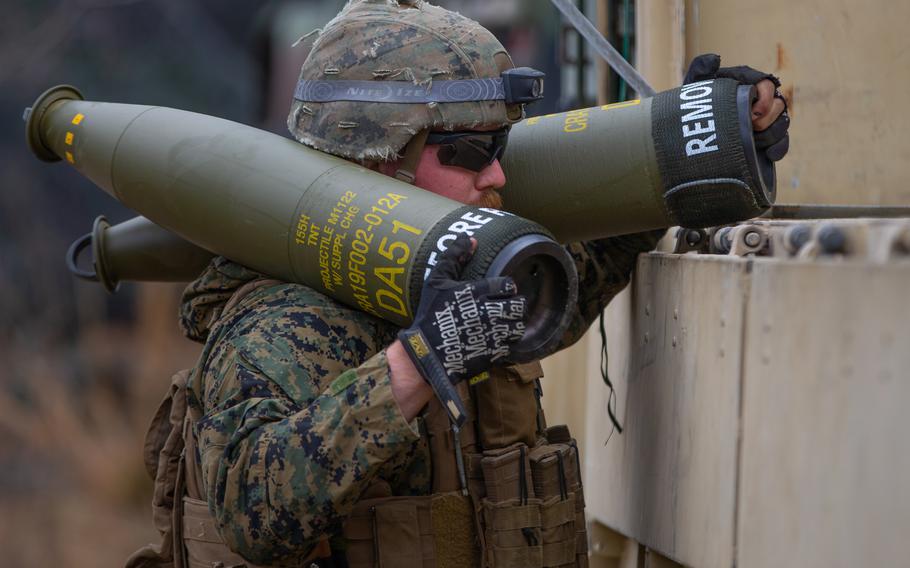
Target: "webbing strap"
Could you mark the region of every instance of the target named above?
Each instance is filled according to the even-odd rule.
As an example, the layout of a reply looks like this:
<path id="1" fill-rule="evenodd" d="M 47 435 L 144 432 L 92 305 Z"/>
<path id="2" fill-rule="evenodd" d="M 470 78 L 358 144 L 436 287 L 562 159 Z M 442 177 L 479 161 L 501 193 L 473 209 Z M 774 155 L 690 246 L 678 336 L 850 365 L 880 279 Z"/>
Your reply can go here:
<path id="1" fill-rule="evenodd" d="M 564 566 L 573 562 L 576 555 L 576 545 L 574 535 L 571 540 L 565 540 L 542 545 L 542 566 L 546 568 L 551 567 Z"/>
<path id="2" fill-rule="evenodd" d="M 410 140 L 406 146 L 403 158 L 395 174 L 395 178 L 409 184 L 413 184 L 416 178 L 416 170 L 419 162 L 429 134 L 429 129 L 424 129 L 419 132 Z"/>
<path id="3" fill-rule="evenodd" d="M 549 528 L 561 525 L 575 520 L 575 505 L 574 494 L 569 500 L 557 500 L 553 502 L 542 504 L 540 513 L 541 519 L 541 528 Z"/>
<path id="4" fill-rule="evenodd" d="M 526 505 L 516 505 L 518 500 L 493 504 L 485 499 L 485 505 L 489 507 L 485 509 L 487 525 L 488 529 L 499 531 L 508 530 L 518 530 L 523 528 L 540 526 L 540 514 L 539 501 Z"/>
<path id="5" fill-rule="evenodd" d="M 497 568 L 526 568 L 530 566 L 542 566 L 542 546 L 537 546 L 515 547 L 491 547 L 493 565 Z"/>

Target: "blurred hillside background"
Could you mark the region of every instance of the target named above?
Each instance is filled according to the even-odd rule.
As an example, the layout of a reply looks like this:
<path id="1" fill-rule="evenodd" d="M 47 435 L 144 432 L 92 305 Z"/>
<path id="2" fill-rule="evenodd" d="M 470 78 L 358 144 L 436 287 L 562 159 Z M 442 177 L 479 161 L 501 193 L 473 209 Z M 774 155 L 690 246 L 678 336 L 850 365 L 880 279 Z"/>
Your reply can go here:
<path id="1" fill-rule="evenodd" d="M 323 24 L 343 5 L 342 1 L 253 2 L 236 0 L 4 0 L 0 31 L 0 403 L 0 547 L 3 566 L 118 566 L 134 549 L 157 540 L 150 514 L 151 484 L 140 460 L 145 429 L 174 371 L 192 365 L 199 347 L 180 336 L 175 316 L 182 285 L 126 283 L 110 296 L 97 284 L 77 280 L 65 270 L 64 255 L 70 243 L 87 232 L 98 214 L 116 224 L 135 215 L 63 164 L 44 164 L 29 153 L 24 142 L 23 111 L 46 88 L 66 82 L 79 88 L 87 99 L 174 107 L 222 117 L 286 135 L 285 114 L 309 42 L 290 48 L 296 39 Z M 591 63 L 577 57 L 580 40 L 563 34 L 557 11 L 545 0 L 449 1 L 435 2 L 475 18 L 499 35 L 518 65 L 529 65 L 548 72 L 547 98 L 531 109 L 535 115 L 594 104 L 597 96 Z"/>

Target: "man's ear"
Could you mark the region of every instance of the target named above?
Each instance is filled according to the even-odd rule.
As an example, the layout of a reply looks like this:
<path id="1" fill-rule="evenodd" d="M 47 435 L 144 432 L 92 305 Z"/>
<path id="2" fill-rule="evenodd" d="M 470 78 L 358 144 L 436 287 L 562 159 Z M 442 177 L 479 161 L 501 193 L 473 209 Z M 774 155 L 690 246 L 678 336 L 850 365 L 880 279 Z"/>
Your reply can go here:
<path id="1" fill-rule="evenodd" d="M 381 162 L 375 161 L 365 160 L 360 162 L 360 165 L 365 168 L 372 171 L 380 172 L 380 166 Z"/>
<path id="2" fill-rule="evenodd" d="M 378 161 L 365 164 L 365 167 L 371 170 L 390 177 L 394 177 L 395 173 L 398 169 L 401 160 L 400 159 L 393 161 Z"/>

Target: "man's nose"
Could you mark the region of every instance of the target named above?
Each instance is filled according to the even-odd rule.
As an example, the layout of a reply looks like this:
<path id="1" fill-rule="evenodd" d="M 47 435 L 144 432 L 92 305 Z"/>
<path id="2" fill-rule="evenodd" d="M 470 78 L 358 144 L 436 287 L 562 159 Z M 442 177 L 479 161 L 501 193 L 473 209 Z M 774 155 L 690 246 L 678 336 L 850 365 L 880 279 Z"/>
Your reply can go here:
<path id="1" fill-rule="evenodd" d="M 498 189 L 504 186 L 506 182 L 505 174 L 498 159 L 494 159 L 493 162 L 478 173 L 475 179 L 475 189 L 482 191 L 493 189 Z"/>

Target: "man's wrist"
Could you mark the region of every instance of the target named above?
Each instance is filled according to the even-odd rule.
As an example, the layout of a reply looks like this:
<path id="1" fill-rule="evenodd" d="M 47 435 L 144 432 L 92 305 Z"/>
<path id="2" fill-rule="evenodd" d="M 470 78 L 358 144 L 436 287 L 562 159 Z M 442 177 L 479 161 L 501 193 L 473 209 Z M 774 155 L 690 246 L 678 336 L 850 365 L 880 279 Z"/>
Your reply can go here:
<path id="1" fill-rule="evenodd" d="M 395 340 L 386 350 L 386 356 L 389 364 L 392 393 L 405 419 L 411 421 L 433 396 L 433 392 L 428 383 L 424 380 L 399 340 Z"/>

